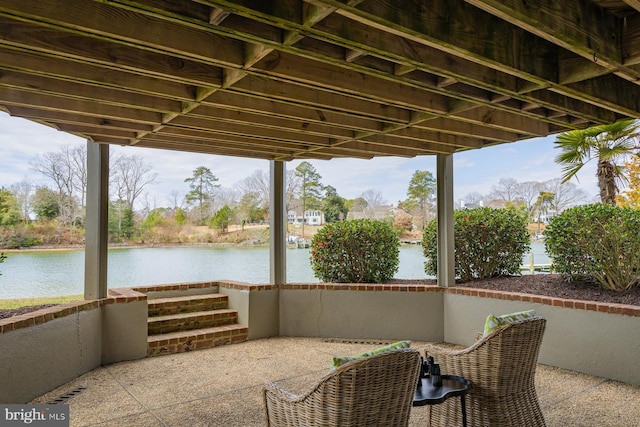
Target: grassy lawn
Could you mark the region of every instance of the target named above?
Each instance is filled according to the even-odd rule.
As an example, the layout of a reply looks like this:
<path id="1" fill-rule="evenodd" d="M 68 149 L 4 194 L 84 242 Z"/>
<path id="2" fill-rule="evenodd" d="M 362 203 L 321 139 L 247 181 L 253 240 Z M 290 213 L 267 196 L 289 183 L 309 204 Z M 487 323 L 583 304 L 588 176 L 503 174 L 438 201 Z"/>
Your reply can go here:
<path id="1" fill-rule="evenodd" d="M 0 309 L 14 309 L 26 306 L 30 306 L 48 304 L 63 304 L 65 303 L 83 300 L 84 296 L 82 295 L 71 295 L 69 296 L 46 297 L 32 298 L 10 299 L 0 299 Z"/>

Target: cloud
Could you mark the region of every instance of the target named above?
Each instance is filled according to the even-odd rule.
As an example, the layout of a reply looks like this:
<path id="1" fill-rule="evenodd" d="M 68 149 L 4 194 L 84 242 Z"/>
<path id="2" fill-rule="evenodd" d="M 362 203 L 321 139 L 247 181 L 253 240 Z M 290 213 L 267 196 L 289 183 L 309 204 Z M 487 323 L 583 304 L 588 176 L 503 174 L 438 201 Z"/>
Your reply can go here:
<path id="1" fill-rule="evenodd" d="M 543 181 L 560 177 L 562 168 L 555 163 L 554 137 L 547 137 L 467 151 L 454 155 L 454 196 L 459 199 L 472 191 L 487 195 L 501 178 L 513 178 L 519 181 Z M 322 184 L 334 186 L 340 195 L 350 199 L 358 197 L 365 191 L 371 189 L 378 190 L 389 203 L 395 203 L 406 198 L 406 193 L 411 177 L 416 170 L 428 170 L 436 177 L 436 159 L 433 155 L 413 158 L 381 157 L 368 160 L 358 159 L 335 159 L 328 161 L 309 160 L 322 177 Z M 189 186 L 183 181 L 192 175 L 194 169 L 200 166 L 208 167 L 218 179 L 221 186 L 231 188 L 258 169 L 269 172 L 269 161 L 134 147 L 110 146 L 110 155 L 139 155 L 158 173 L 157 184 L 148 188 L 151 198 L 156 200 L 159 205 L 167 204 L 170 193 L 174 191 L 186 194 Z M 0 186 L 6 187 L 24 180 L 35 182 L 42 179 L 31 168 L 31 163 L 37 156 L 47 152 L 55 152 L 65 145 L 86 144 L 83 139 L 39 124 L 16 118 L 0 112 Z M 574 182 L 590 194 L 597 194 L 597 183 L 595 177 L 595 165 L 588 164 Z M 293 161 L 286 165 L 287 169 L 294 169 L 302 161 Z"/>

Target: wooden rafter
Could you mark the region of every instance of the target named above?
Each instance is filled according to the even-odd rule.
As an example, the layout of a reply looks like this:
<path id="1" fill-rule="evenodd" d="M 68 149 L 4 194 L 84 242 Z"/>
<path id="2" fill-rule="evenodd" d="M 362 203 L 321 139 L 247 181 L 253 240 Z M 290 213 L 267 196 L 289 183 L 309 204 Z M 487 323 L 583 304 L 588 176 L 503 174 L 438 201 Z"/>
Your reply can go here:
<path id="1" fill-rule="evenodd" d="M 525 2 L 485 0 L 405 0 L 401 5 L 385 0 L 268 0 L 257 2 L 234 0 L 173 1 L 169 0 L 3 0 L 0 4 L 0 109 L 98 142 L 280 160 L 446 154 L 640 116 L 640 9 L 638 1 L 563 0 L 532 5 Z"/>

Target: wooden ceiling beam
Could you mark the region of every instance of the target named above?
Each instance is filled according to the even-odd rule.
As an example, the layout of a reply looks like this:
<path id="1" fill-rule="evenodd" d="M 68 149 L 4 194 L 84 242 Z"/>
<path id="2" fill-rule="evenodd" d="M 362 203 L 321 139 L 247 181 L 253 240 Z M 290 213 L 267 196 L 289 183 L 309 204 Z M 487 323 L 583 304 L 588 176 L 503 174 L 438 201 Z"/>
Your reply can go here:
<path id="1" fill-rule="evenodd" d="M 497 90 L 527 102 L 526 94 L 518 91 L 517 72 L 512 69 L 504 71 L 500 69 L 487 70 L 486 63 L 481 63 L 448 54 L 439 49 L 416 42 L 403 35 L 381 30 L 364 20 L 368 25 L 355 21 L 337 23 L 337 13 L 345 13 L 334 5 L 330 7 L 336 7 L 336 12 L 305 32 L 309 36 L 352 49 L 393 61 L 404 61 L 401 65 L 396 64 L 394 75 L 401 76 L 414 69 L 428 69 L 448 79 L 453 79 L 480 87 Z M 229 1 L 207 3 L 223 3 L 237 13 L 242 13 L 255 19 L 268 19 L 260 13 Z M 337 64 L 338 58 L 327 58 L 307 50 L 291 52 L 297 55 L 305 54 L 314 56 L 318 59 L 340 66 L 346 65 Z M 556 83 L 557 77 L 554 73 L 552 82 L 545 82 L 539 78 L 535 79 L 530 91 Z M 285 17 L 278 16 L 278 24 L 288 28 L 297 28 L 296 23 L 287 21 Z M 357 72 L 374 72 L 355 64 L 348 65 Z M 456 95 L 454 91 L 440 91 L 449 96 L 464 98 L 463 94 Z M 548 43 L 553 55 L 557 55 L 562 51 Z M 430 89 L 435 92 L 446 87 L 436 83 Z M 409 79 L 398 79 L 404 83 L 414 83 Z M 398 67 L 408 71 L 397 73 Z M 521 78 L 532 78 L 522 74 Z M 572 96 L 576 96 L 574 91 L 570 91 Z M 594 119 L 585 116 L 589 121 Z M 392 41 L 395 36 L 396 42 Z M 303 43 L 310 39 L 306 38 Z"/>
<path id="2" fill-rule="evenodd" d="M 557 92 L 561 92 L 563 87 L 559 85 L 558 62 L 561 48 L 488 13 L 483 14 L 471 5 L 465 5 L 462 0 L 437 0 L 426 3 L 416 0 L 403 1 L 402 7 L 393 7 L 383 0 L 373 0 L 362 3 L 361 7 L 354 8 L 343 5 L 337 0 L 322 0 L 321 3 L 340 7 L 336 12 L 362 23 L 459 56 L 487 67 L 509 73 L 531 82 L 540 89 L 555 84 Z M 620 66 L 631 76 L 637 76 L 637 70 Z M 620 103 L 624 105 L 624 94 L 617 90 L 613 95 L 623 97 Z M 586 98 L 597 97 L 597 94 L 587 94 Z M 571 92 L 571 96 L 576 96 L 576 92 Z"/>
<path id="3" fill-rule="evenodd" d="M 104 39 L 88 39 L 80 34 L 61 32 L 55 29 L 40 26 L 35 23 L 20 22 L 0 15 L 0 27 L 3 31 L 0 44 L 23 49 L 37 54 L 82 64 L 98 65 L 111 70 L 130 72 L 134 74 L 188 84 L 212 87 L 222 87 L 222 68 L 214 65 L 189 60 L 157 52 L 152 52 Z"/>
<path id="4" fill-rule="evenodd" d="M 66 80 L 70 82 L 87 84 L 99 87 L 105 87 L 117 89 L 124 89 L 134 92 L 184 101 L 194 100 L 197 86 L 182 83 L 167 79 L 163 80 L 152 77 L 110 68 L 102 67 L 91 64 L 60 59 L 59 57 L 38 55 L 28 51 L 0 46 L 0 68 L 16 70 L 38 76 L 44 76 Z"/>
<path id="5" fill-rule="evenodd" d="M 162 117 L 161 113 L 136 109 L 102 104 L 91 100 L 72 99 L 46 94 L 41 94 L 14 89 L 9 89 L 4 87 L 0 87 L 0 97 L 4 105 L 15 106 L 45 110 L 58 111 L 94 116 L 104 120 L 108 120 L 112 119 L 153 125 L 161 122 Z"/>
<path id="6" fill-rule="evenodd" d="M 232 146 L 245 144 L 253 150 L 257 148 L 263 149 L 267 148 L 274 150 L 278 156 L 298 156 L 304 153 L 316 153 L 315 155 L 327 158 L 336 157 L 359 157 L 358 152 L 370 153 L 363 157 L 374 155 L 399 156 L 413 157 L 419 154 L 416 150 L 404 149 L 402 147 L 384 146 L 363 143 L 358 145 L 354 141 L 344 144 L 334 144 L 319 146 L 294 143 L 273 139 L 269 140 L 249 135 L 234 135 L 209 131 L 205 132 L 187 129 L 177 126 L 171 125 L 164 128 L 163 132 L 149 136 L 150 141 L 198 141 L 204 145 L 219 144 L 226 144 L 226 146 Z M 146 144 L 146 139 L 142 144 Z"/>
<path id="7" fill-rule="evenodd" d="M 622 55 L 625 66 L 635 66 L 640 65 L 640 12 L 624 20 L 623 26 Z M 640 11 L 640 1 L 634 0 L 638 4 L 634 5 L 635 8 Z"/>
<path id="8" fill-rule="evenodd" d="M 3 0 L 0 6 L 0 15 L 15 17 L 25 21 L 47 26 L 73 33 L 81 32 L 97 40 L 116 41 L 125 45 L 131 45 L 148 50 L 190 59 L 197 59 L 206 63 L 215 57 L 220 64 L 232 68 L 241 68 L 243 64 L 243 50 L 241 41 L 202 30 L 202 26 L 206 21 L 198 25 L 186 25 L 188 21 L 161 19 L 148 15 L 137 14 L 135 9 L 119 7 L 101 2 L 78 0 L 66 0 L 62 2 L 54 0 L 38 0 L 38 2 L 25 2 L 21 0 Z M 56 40 L 60 44 L 65 45 L 61 40 Z"/>
<path id="9" fill-rule="evenodd" d="M 256 76 L 244 79 L 229 89 L 231 92 L 261 96 L 283 102 L 287 102 L 293 105 L 302 105 L 312 108 L 317 108 L 349 114 L 349 113 L 372 119 L 394 122 L 408 123 L 411 118 L 411 113 L 408 109 L 378 102 L 352 97 L 336 92 L 325 92 L 319 91 L 310 86 L 299 85 L 293 86 L 289 83 L 279 80 L 260 78 Z"/>
<path id="10" fill-rule="evenodd" d="M 147 132 L 152 130 L 152 125 L 115 119 L 109 119 L 86 115 L 82 112 L 68 112 L 57 110 L 49 110 L 39 109 L 32 107 L 13 106 L 8 110 L 9 114 L 20 117 L 39 122 L 68 124 L 100 129 L 97 132 L 103 132 L 103 129 L 111 129 L 135 132 Z"/>
<path id="11" fill-rule="evenodd" d="M 86 100 L 103 104 L 152 111 L 168 112 L 181 110 L 181 101 L 157 97 L 118 89 L 92 86 L 81 84 L 71 84 L 64 80 L 26 74 L 25 73 L 0 69 L 0 86 L 13 88 L 34 94 L 41 93 L 71 99 Z"/>
<path id="12" fill-rule="evenodd" d="M 335 67 L 329 64 L 304 59 L 282 52 L 274 52 L 253 69 L 265 75 L 276 77 L 315 87 L 320 87 L 332 92 L 346 94 L 353 97 L 366 99 L 370 101 L 399 106 L 403 108 L 413 108 L 418 107 L 422 110 L 438 114 L 444 114 L 448 113 L 449 98 L 439 94 L 379 78 L 345 69 L 341 70 L 337 73 Z"/>
<path id="13" fill-rule="evenodd" d="M 615 69 L 622 66 L 620 30 L 620 24 L 618 18 L 595 5 L 587 1 L 555 2 L 537 2 L 535 6 L 522 2 L 511 0 L 504 1 L 490 0 L 464 0 L 467 2 L 505 21 L 513 24 L 554 44 L 576 53 L 587 59 L 595 59 L 603 65 Z"/>
<path id="14" fill-rule="evenodd" d="M 227 91 L 218 91 L 210 96 L 199 108 L 193 111 L 189 115 L 206 117 L 217 108 L 265 115 L 277 118 L 294 119 L 304 123 L 311 123 L 326 124 L 354 131 L 358 130 L 381 131 L 384 122 L 356 115 L 311 107 L 293 103 L 276 101 L 265 96 L 250 95 Z"/>
<path id="15" fill-rule="evenodd" d="M 291 132 L 300 134 L 325 138 L 348 139 L 353 138 L 353 131 L 315 123 L 307 123 L 291 119 L 287 119 L 230 110 L 209 108 L 206 112 L 212 112 L 215 114 L 207 116 L 191 117 L 191 113 L 173 120 L 172 124 L 205 130 L 208 129 L 218 129 L 219 123 L 225 123 L 233 126 L 237 125 L 239 129 L 257 127 L 267 130 L 273 130 Z"/>
<path id="16" fill-rule="evenodd" d="M 620 18 L 587 1 L 537 3 L 534 8 L 520 1 L 477 0 L 464 0 L 490 13 L 516 25 L 536 35 L 609 69 L 631 77 L 632 81 L 639 78 L 637 72 L 626 67 L 640 63 L 640 27 L 640 15 L 636 14 L 628 18 Z"/>

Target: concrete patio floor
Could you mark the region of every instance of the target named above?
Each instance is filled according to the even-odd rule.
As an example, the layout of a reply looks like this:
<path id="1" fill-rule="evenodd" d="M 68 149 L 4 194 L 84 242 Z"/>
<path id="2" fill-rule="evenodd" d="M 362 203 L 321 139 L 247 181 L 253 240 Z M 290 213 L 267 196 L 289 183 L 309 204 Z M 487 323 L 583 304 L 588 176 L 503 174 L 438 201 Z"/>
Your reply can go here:
<path id="1" fill-rule="evenodd" d="M 335 355 L 352 355 L 375 348 L 386 342 L 374 340 L 355 340 L 277 337 L 192 352 L 119 363 L 98 368 L 36 399 L 30 403 L 48 403 L 60 398 L 70 406 L 71 426 L 242 426 L 265 426 L 262 398 L 262 385 L 269 380 L 276 381 L 292 391 L 301 391 L 310 386 L 327 372 L 330 358 Z M 609 426 L 614 427 L 637 426 L 640 419 L 640 387 L 542 365 L 538 366 L 536 384 L 544 416 L 549 427 Z M 416 407 L 411 412 L 411 426 L 427 426 L 428 407 Z M 421 348 L 424 343 L 414 342 L 412 347 Z"/>

